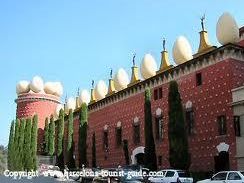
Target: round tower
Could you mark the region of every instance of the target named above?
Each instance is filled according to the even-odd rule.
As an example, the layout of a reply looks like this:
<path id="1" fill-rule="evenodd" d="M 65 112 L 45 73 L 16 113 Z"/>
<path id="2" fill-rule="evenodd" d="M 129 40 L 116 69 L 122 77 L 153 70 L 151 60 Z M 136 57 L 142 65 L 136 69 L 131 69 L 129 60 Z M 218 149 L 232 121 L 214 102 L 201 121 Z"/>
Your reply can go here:
<path id="1" fill-rule="evenodd" d="M 20 94 L 15 101 L 17 104 L 16 117 L 20 119 L 22 118 L 26 118 L 34 116 L 36 113 L 38 116 L 38 128 L 44 129 L 45 123 L 45 118 L 50 116 L 55 113 L 58 104 L 60 104 L 60 97 L 54 95 L 43 93 L 23 93 L 25 94 Z"/>
<path id="2" fill-rule="evenodd" d="M 44 133 L 45 121 L 46 117 L 50 117 L 52 114 L 56 119 L 58 115 L 57 111 L 58 107 L 60 110 L 61 103 L 60 98 L 63 92 L 63 88 L 61 82 L 48 82 L 44 83 L 41 77 L 36 76 L 30 81 L 20 81 L 16 86 L 17 99 L 15 101 L 17 105 L 16 114 L 16 118 L 20 119 L 25 118 L 32 118 L 36 114 L 38 117 L 38 154 L 42 154 L 44 151 L 45 142 L 44 144 Z"/>

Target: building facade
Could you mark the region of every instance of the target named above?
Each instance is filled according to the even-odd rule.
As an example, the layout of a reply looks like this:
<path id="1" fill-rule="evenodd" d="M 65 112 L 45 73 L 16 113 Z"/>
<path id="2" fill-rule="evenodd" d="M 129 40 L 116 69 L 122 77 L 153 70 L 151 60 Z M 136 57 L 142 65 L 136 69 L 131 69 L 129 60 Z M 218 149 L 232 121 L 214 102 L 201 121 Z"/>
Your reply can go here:
<path id="1" fill-rule="evenodd" d="M 89 167 L 92 163 L 92 135 L 96 133 L 96 153 L 97 165 L 101 167 L 116 167 L 120 165 L 125 165 L 125 161 L 123 149 L 123 143 L 127 141 L 131 164 L 143 164 L 144 144 L 144 92 L 147 87 L 151 88 L 152 97 L 153 129 L 158 165 L 158 169 L 170 167 L 169 160 L 168 123 L 168 90 L 170 81 L 176 80 L 178 84 L 186 119 L 189 147 L 189 151 L 191 154 L 191 165 L 190 170 L 197 171 L 211 171 L 225 169 L 235 170 L 243 167 L 243 152 L 244 142 L 242 139 L 242 124 L 237 128 L 237 123 L 244 123 L 242 119 L 238 121 L 236 116 L 243 116 L 243 111 L 236 108 L 236 101 L 233 101 L 235 89 L 244 86 L 244 28 L 240 28 L 240 42 L 235 44 L 229 43 L 217 48 L 213 47 L 198 54 L 194 55 L 194 58 L 187 61 L 174 67 L 170 67 L 145 80 L 132 83 L 126 88 L 117 92 L 112 91 L 104 98 L 95 102 L 91 102 L 88 106 L 89 111 L 88 124 L 87 152 Z M 17 117 L 24 117 L 33 115 L 34 112 L 38 114 L 41 122 L 39 126 L 43 129 L 45 117 L 49 116 L 59 102 L 59 100 L 36 96 L 29 99 L 24 96 L 16 100 L 18 105 L 17 110 Z M 79 161 L 78 145 L 79 139 L 79 117 L 80 107 L 74 111 L 74 155 L 77 165 Z M 66 119 L 64 139 L 65 145 L 67 141 L 67 121 Z M 38 104 L 48 101 L 48 106 L 53 109 L 50 111 L 46 104 Z M 162 60 L 164 60 L 165 49 L 162 53 Z M 66 161 L 66 153 L 64 150 L 65 159 Z M 135 69 L 134 65 L 131 70 Z"/>

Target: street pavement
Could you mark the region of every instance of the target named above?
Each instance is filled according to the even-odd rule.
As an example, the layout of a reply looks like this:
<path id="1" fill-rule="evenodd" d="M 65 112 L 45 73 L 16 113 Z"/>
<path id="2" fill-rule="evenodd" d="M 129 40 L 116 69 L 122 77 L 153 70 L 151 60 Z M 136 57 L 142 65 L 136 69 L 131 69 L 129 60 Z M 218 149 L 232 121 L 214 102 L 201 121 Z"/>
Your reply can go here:
<path id="1" fill-rule="evenodd" d="M 62 182 L 77 183 L 76 181 L 66 181 L 68 180 L 64 181 L 59 179 L 57 179 L 51 177 L 47 177 L 41 176 L 30 179 L 23 178 L 21 179 L 15 179 L 7 177 L 3 176 L 5 175 L 0 175 L 0 183 L 55 183 Z"/>

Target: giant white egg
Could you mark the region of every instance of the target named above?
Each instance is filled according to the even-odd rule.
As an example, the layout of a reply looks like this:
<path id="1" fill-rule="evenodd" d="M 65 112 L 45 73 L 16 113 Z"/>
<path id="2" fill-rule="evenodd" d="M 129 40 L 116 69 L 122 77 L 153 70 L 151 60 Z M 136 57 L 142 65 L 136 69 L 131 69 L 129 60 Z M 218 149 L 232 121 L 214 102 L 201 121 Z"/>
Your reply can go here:
<path id="1" fill-rule="evenodd" d="M 21 80 L 23 81 L 19 81 L 16 86 L 16 92 L 19 96 L 19 94 L 28 93 L 30 90 L 30 82 L 29 81 Z"/>
<path id="2" fill-rule="evenodd" d="M 54 94 L 55 90 L 55 86 L 53 82 L 46 82 L 44 85 L 44 89 L 45 93 L 50 94 Z"/>
<path id="3" fill-rule="evenodd" d="M 61 97 L 63 93 L 63 87 L 61 83 L 62 82 L 54 82 L 55 89 L 54 94 L 55 95 L 59 97 Z"/>
<path id="4" fill-rule="evenodd" d="M 232 15 L 227 12 L 225 12 L 219 17 L 216 28 L 216 35 L 219 42 L 219 43 L 223 45 L 229 43 L 233 43 L 238 42 L 239 38 L 239 29 L 237 24 L 235 20 L 232 16 Z"/>
<path id="5" fill-rule="evenodd" d="M 116 73 L 114 77 L 114 82 L 115 88 L 118 92 L 119 91 L 126 88 L 129 83 L 129 78 L 127 72 L 122 68 L 120 68 L 117 73 Z"/>
<path id="6" fill-rule="evenodd" d="M 84 103 L 88 104 L 90 101 L 90 95 L 88 91 L 86 90 L 82 90 L 79 97 L 81 105 L 83 103 Z"/>
<path id="7" fill-rule="evenodd" d="M 179 36 L 176 40 L 173 47 L 173 57 L 176 64 L 180 64 L 192 59 L 193 58 L 192 53 L 192 49 L 189 42 L 188 41 L 184 36 Z"/>
<path id="8" fill-rule="evenodd" d="M 104 98 L 106 95 L 108 91 L 108 89 L 106 83 L 102 80 L 100 80 L 97 84 L 94 91 L 95 96 L 96 100 L 100 100 Z"/>
<path id="9" fill-rule="evenodd" d="M 37 76 L 33 77 L 33 78 L 30 84 L 30 88 L 33 92 L 38 93 L 42 91 L 43 91 L 44 85 L 42 78 L 38 76 Z"/>
<path id="10" fill-rule="evenodd" d="M 146 79 L 149 78 L 155 75 L 157 70 L 157 65 L 155 60 L 151 54 L 147 54 L 143 57 L 141 65 L 141 74 L 145 80 Z"/>
<path id="11" fill-rule="evenodd" d="M 70 97 L 67 102 L 67 109 L 69 110 L 70 109 L 74 110 L 76 106 L 76 100 L 72 97 Z"/>

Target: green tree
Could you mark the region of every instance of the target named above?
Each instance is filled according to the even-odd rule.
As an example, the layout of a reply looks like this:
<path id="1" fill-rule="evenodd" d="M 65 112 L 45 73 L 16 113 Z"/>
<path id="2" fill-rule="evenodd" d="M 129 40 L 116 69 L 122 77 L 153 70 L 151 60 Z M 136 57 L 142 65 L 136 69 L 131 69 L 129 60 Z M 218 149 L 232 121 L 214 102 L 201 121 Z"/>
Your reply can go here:
<path id="1" fill-rule="evenodd" d="M 92 138 L 92 167 L 96 168 L 96 138 L 95 133 L 94 131 Z"/>
<path id="2" fill-rule="evenodd" d="M 58 136 L 57 141 L 57 164 L 60 168 L 62 171 L 64 168 L 64 163 L 63 150 L 63 146 L 64 130 L 64 111 L 62 108 L 59 113 L 59 120 L 57 122 L 57 138 Z"/>
<path id="3" fill-rule="evenodd" d="M 79 133 L 79 158 L 80 156 L 79 166 L 82 167 L 82 165 L 88 166 L 87 165 L 87 146 L 86 142 L 87 138 L 87 132 L 88 118 L 88 114 L 87 105 L 86 103 L 82 103 L 81 106 L 80 116 Z"/>
<path id="4" fill-rule="evenodd" d="M 37 169 L 37 141 L 38 125 L 38 116 L 36 115 L 34 115 L 32 123 L 31 139 L 32 140 L 31 145 L 32 162 L 32 169 L 35 170 Z"/>
<path id="5" fill-rule="evenodd" d="M 49 119 L 47 116 L 45 120 L 44 135 L 44 142 L 45 140 L 44 147 L 45 147 L 44 150 L 47 155 L 49 151 L 48 142 L 49 144 Z"/>
<path id="6" fill-rule="evenodd" d="M 125 160 L 126 165 L 129 165 L 129 155 L 128 144 L 128 140 L 124 139 L 126 140 L 123 140 L 123 148 Z"/>
<path id="7" fill-rule="evenodd" d="M 14 151 L 13 162 L 13 170 L 17 170 L 16 171 L 20 170 L 19 167 L 19 161 L 20 163 L 18 149 L 19 145 L 18 147 L 20 132 L 20 121 L 18 118 L 15 123 L 15 128 L 14 143 L 14 149 L 13 153 Z"/>
<path id="8" fill-rule="evenodd" d="M 11 124 L 9 137 L 8 148 L 8 159 L 7 157 L 8 165 L 8 169 L 12 171 L 13 169 L 14 153 L 14 137 L 15 131 L 14 126 L 15 128 L 15 124 L 14 119 Z"/>
<path id="9" fill-rule="evenodd" d="M 31 143 L 31 139 L 32 123 L 32 119 L 30 118 L 29 117 L 26 121 L 25 131 L 24 138 L 24 170 L 29 171 L 32 169 L 32 160 Z"/>
<path id="10" fill-rule="evenodd" d="M 24 153 L 25 155 L 24 148 L 24 143 L 25 133 L 26 119 L 22 118 L 24 119 L 19 120 L 21 121 L 20 124 L 20 133 L 18 145 L 19 164 L 18 167 L 19 165 L 19 170 L 23 170 L 24 168 Z"/>
<path id="11" fill-rule="evenodd" d="M 168 115 L 169 115 L 168 131 L 169 145 L 169 161 L 172 168 L 181 169 L 188 169 L 190 165 L 190 156 L 188 150 L 188 140 L 186 131 L 186 127 L 181 99 L 180 93 L 179 93 L 178 89 L 178 85 L 176 81 L 171 81 L 169 85 L 168 103 L 169 107 Z"/>
<path id="12" fill-rule="evenodd" d="M 75 168 L 75 161 L 73 155 L 74 144 L 73 135 L 74 132 L 73 127 L 73 110 L 71 109 L 69 110 L 68 125 L 68 135 L 67 150 L 66 148 L 67 152 L 67 164 L 69 168 Z"/>
<path id="13" fill-rule="evenodd" d="M 145 93 L 144 113 L 145 117 L 144 127 L 145 139 L 145 150 L 144 148 L 145 154 L 145 165 L 148 169 L 153 171 L 157 170 L 157 161 L 155 147 L 154 139 L 153 134 L 152 120 L 151 103 L 151 93 L 149 88 L 146 88 Z"/>
<path id="14" fill-rule="evenodd" d="M 55 147 L 55 127 L 54 118 L 52 114 L 50 118 L 49 128 L 48 143 L 48 153 L 51 157 L 52 156 L 54 155 Z"/>

